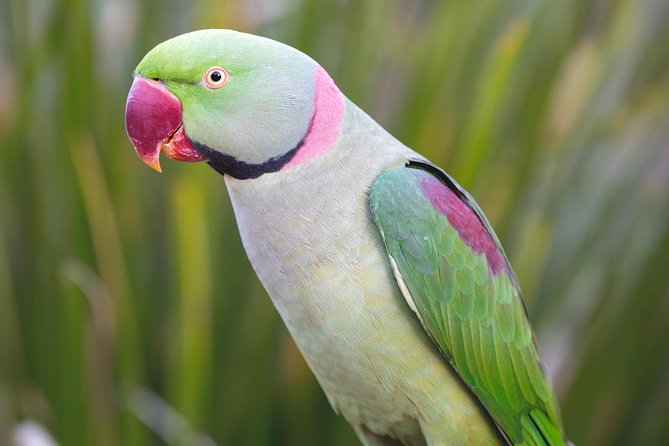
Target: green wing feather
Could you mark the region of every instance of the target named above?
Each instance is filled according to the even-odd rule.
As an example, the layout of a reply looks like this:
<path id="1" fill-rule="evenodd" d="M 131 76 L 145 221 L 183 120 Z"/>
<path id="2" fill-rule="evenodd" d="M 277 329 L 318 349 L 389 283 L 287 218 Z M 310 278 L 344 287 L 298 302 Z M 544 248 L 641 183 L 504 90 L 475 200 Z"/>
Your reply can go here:
<path id="1" fill-rule="evenodd" d="M 407 302 L 412 303 L 425 329 L 463 380 L 478 398 L 509 441 L 516 445 L 565 445 L 556 397 L 541 365 L 535 342 L 515 279 L 497 239 L 477 205 L 451 178 L 434 166 L 413 161 L 410 168 L 393 168 L 382 173 L 373 184 L 370 195 L 370 205 L 373 218 L 381 233 L 398 282 L 404 283 Z M 434 180 L 436 176 L 442 183 L 444 193 L 453 193 L 468 206 L 467 211 L 475 213 L 477 221 L 493 240 L 507 268 L 493 272 L 487 257 L 472 250 L 445 216 L 436 209 L 421 189 L 421 180 Z"/>

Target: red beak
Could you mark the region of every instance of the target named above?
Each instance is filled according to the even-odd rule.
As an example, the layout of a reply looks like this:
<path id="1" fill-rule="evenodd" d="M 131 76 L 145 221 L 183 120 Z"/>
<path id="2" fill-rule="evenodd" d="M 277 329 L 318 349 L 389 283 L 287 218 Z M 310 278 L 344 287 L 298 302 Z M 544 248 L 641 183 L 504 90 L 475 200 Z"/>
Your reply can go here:
<path id="1" fill-rule="evenodd" d="M 185 133 L 182 122 L 182 104 L 159 80 L 150 80 L 136 75 L 129 93 L 126 104 L 125 122 L 127 134 L 140 158 L 148 165 L 156 171 L 161 172 L 159 157 L 161 152 L 172 159 L 192 162 L 209 160 L 197 151 Z"/>

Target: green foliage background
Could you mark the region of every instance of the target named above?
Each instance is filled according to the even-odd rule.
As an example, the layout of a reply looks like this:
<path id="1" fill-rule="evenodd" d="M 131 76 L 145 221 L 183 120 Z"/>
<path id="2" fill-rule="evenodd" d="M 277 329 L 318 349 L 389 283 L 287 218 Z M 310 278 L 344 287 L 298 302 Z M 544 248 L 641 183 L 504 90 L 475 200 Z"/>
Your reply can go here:
<path id="1" fill-rule="evenodd" d="M 406 0 L 255 1 L 0 0 L 0 443 L 6 443 L 19 420 L 38 420 L 63 445 L 263 445 L 268 444 L 341 445 L 356 444 L 350 427 L 332 412 L 253 273 L 242 248 L 222 178 L 205 165 L 186 165 L 163 160 L 164 175 L 156 175 L 138 160 L 124 134 L 123 109 L 134 66 L 153 45 L 190 29 L 227 26 L 275 38 L 298 48 L 320 61 L 347 95 L 407 144 L 442 165 L 475 195 L 496 228 L 519 277 L 544 356 L 560 396 L 567 432 L 576 445 L 663 445 L 669 437 L 669 24 L 669 0 L 410 1 Z"/>

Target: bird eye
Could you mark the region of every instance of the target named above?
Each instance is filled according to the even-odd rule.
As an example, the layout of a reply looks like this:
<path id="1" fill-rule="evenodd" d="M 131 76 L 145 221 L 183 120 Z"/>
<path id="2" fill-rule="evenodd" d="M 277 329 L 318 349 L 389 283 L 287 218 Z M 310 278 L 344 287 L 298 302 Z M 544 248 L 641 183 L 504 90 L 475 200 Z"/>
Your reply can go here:
<path id="1" fill-rule="evenodd" d="M 219 67 L 213 67 L 208 69 L 205 73 L 203 77 L 203 82 L 205 86 L 212 89 L 216 89 L 220 88 L 226 84 L 228 80 L 229 76 L 228 72 L 224 69 Z"/>

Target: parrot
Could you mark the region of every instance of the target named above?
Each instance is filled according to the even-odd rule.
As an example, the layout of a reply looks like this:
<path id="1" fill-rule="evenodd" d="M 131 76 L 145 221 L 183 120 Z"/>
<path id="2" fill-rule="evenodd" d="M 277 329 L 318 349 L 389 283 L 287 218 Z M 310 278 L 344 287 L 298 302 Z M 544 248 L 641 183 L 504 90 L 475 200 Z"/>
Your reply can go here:
<path id="1" fill-rule="evenodd" d="M 205 162 L 223 176 L 243 245 L 251 265 L 335 412 L 344 417 L 364 445 L 500 445 L 547 446 L 568 445 L 556 396 L 541 360 L 516 277 L 497 237 L 477 202 L 448 173 L 392 136 L 343 94 L 325 69 L 303 52 L 271 39 L 232 30 L 208 29 L 182 34 L 159 44 L 146 54 L 135 69 L 125 108 L 125 130 L 141 161 L 161 173 L 160 155 L 184 162 Z"/>

